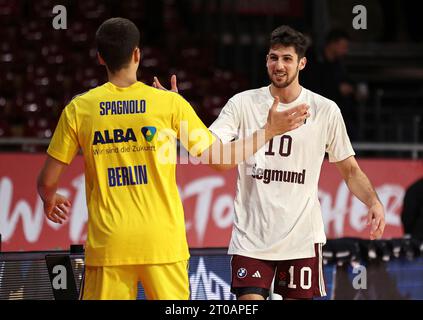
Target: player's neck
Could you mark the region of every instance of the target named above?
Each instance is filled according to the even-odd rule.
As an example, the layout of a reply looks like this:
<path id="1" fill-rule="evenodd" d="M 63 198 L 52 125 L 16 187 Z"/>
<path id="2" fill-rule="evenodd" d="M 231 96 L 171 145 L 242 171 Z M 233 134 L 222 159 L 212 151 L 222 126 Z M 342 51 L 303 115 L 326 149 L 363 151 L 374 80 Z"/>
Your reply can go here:
<path id="1" fill-rule="evenodd" d="M 288 86 L 289 87 L 283 88 L 278 88 L 271 84 L 270 89 L 271 95 L 275 97 L 276 96 L 278 96 L 281 103 L 286 103 L 284 104 L 290 103 L 297 99 L 300 94 L 302 89 L 298 81 L 295 81 Z"/>
<path id="2" fill-rule="evenodd" d="M 108 80 L 114 85 L 118 87 L 122 87 L 123 88 L 128 87 L 137 82 L 137 80 L 136 73 L 130 72 L 127 71 L 129 70 L 124 69 L 113 73 L 112 73 L 108 71 Z"/>

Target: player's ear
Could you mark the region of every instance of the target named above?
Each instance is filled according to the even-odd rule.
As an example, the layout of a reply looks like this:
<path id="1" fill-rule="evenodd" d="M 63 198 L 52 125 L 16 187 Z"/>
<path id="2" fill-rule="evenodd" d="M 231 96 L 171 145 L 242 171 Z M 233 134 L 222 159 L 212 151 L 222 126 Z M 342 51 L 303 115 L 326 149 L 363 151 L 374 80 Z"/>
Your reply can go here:
<path id="1" fill-rule="evenodd" d="M 267 54 L 265 60 L 266 58 L 266 67 L 268 67 L 270 59 L 269 60 L 270 56 L 271 55 Z"/>
<path id="2" fill-rule="evenodd" d="M 303 70 L 305 67 L 307 63 L 307 59 L 308 58 L 304 57 L 300 59 L 299 66 L 299 70 Z"/>
<path id="3" fill-rule="evenodd" d="M 101 65 L 105 65 L 106 64 L 104 60 L 101 56 L 99 52 L 97 52 L 97 57 L 100 64 Z"/>
<path id="4" fill-rule="evenodd" d="M 136 47 L 134 50 L 133 57 L 134 57 L 134 61 L 135 63 L 139 63 L 141 59 L 141 52 L 140 48 Z"/>

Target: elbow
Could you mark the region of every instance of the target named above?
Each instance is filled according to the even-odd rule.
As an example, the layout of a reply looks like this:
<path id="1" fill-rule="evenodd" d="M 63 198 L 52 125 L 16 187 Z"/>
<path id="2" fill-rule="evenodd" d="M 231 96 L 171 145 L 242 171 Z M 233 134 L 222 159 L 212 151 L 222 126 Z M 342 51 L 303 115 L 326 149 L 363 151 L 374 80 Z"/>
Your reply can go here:
<path id="1" fill-rule="evenodd" d="M 361 169 L 357 166 L 351 166 L 348 171 L 344 174 L 344 179 L 347 184 L 351 181 L 356 177 L 357 177 L 362 173 Z"/>

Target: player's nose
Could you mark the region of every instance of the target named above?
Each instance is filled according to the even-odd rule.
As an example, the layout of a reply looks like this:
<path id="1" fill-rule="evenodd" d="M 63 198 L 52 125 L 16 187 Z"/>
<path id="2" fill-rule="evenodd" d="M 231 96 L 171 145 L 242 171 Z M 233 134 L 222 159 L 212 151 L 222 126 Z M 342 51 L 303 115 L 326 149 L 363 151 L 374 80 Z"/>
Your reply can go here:
<path id="1" fill-rule="evenodd" d="M 278 60 L 275 65 L 275 69 L 278 71 L 285 71 L 285 66 L 282 61 L 283 60 L 279 59 Z"/>

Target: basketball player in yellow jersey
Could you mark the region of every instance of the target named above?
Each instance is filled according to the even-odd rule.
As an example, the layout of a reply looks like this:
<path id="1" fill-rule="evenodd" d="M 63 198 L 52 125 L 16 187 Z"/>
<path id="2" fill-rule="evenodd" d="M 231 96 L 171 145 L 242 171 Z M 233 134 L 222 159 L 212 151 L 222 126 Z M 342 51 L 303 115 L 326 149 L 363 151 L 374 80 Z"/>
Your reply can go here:
<path id="1" fill-rule="evenodd" d="M 99 62 L 107 67 L 108 82 L 74 98 L 64 109 L 48 149 L 47 159 L 38 179 L 38 190 L 44 204 L 44 212 L 49 220 L 62 224 L 67 218 L 71 204 L 69 200 L 56 192 L 62 173 L 81 148 L 85 164 L 86 195 L 88 210 L 88 229 L 85 258 L 86 266 L 84 284 L 82 291 L 82 299 L 135 299 L 137 295 L 137 282 L 141 281 L 148 299 L 189 299 L 188 261 L 189 253 L 186 237 L 183 208 L 178 192 L 175 175 L 177 138 L 192 155 L 197 156 L 219 168 L 233 166 L 250 156 L 274 136 L 299 127 L 308 116 L 307 106 L 301 105 L 287 112 L 276 112 L 277 98 L 270 109 L 265 126 L 247 138 L 224 144 L 216 140 L 197 116 L 190 105 L 177 93 L 159 90 L 136 80 L 136 73 L 140 62 L 139 31 L 131 21 L 121 18 L 113 18 L 104 22 L 97 31 L 96 38 Z M 228 163 L 222 163 L 219 152 L 229 152 L 230 158 Z M 245 144 L 253 146 L 247 150 L 238 147 Z"/>

